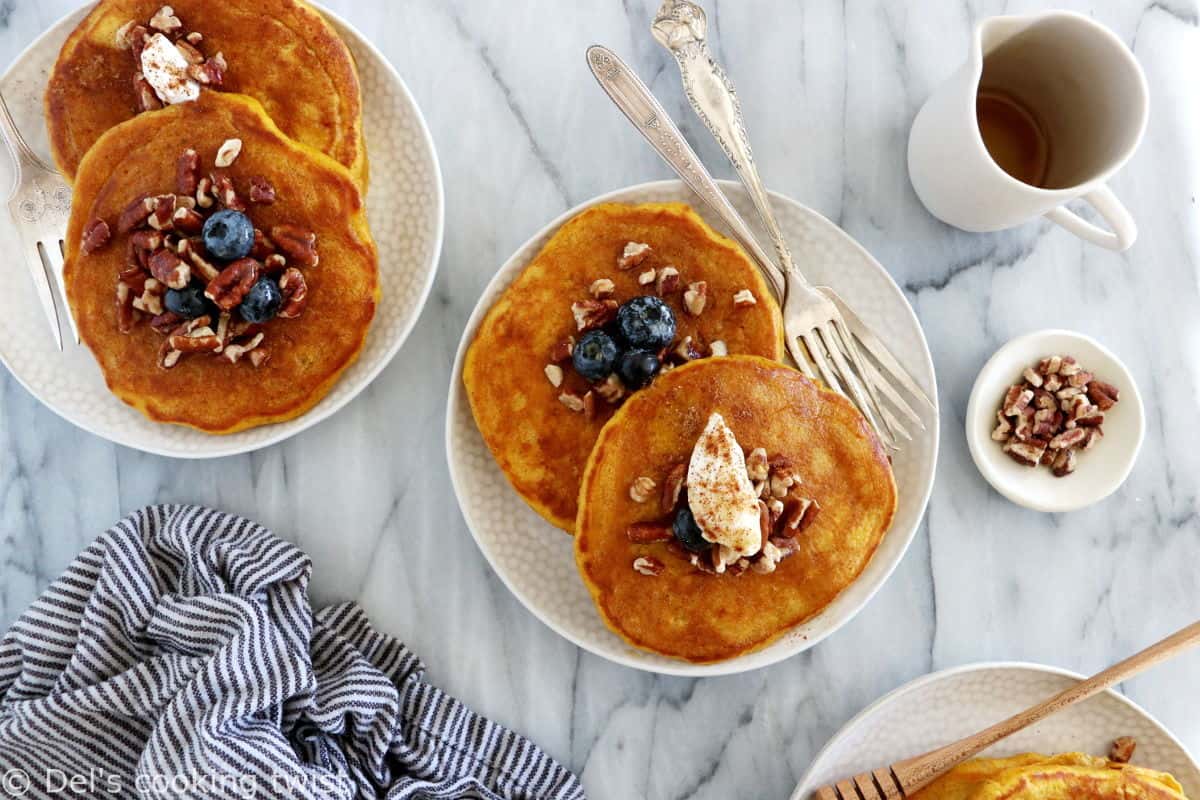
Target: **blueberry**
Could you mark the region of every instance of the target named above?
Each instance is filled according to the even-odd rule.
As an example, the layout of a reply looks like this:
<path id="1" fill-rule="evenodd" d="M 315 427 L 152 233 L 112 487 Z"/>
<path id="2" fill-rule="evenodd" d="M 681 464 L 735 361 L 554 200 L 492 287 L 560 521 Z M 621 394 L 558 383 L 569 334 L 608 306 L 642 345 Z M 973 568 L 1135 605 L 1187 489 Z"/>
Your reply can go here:
<path id="1" fill-rule="evenodd" d="M 213 258 L 224 261 L 232 261 L 248 256 L 254 244 L 254 228 L 249 218 L 243 213 L 230 210 L 222 210 L 215 213 L 206 220 L 203 227 L 203 239 L 206 250 Z"/>
<path id="2" fill-rule="evenodd" d="M 194 284 L 180 290 L 168 289 L 164 298 L 164 304 L 166 309 L 188 319 L 193 319 L 210 313 L 210 304 L 205 296 L 203 287 Z"/>
<path id="3" fill-rule="evenodd" d="M 599 381 L 606 378 L 612 373 L 619 354 L 617 345 L 608 334 L 598 330 L 593 330 L 583 335 L 580 340 L 573 348 L 572 359 L 575 370 L 586 379 L 593 381 Z"/>
<path id="4" fill-rule="evenodd" d="M 643 350 L 635 350 L 623 353 L 618 362 L 617 370 L 618 374 L 625 386 L 631 389 L 638 389 L 644 387 L 661 370 L 661 363 L 656 353 Z"/>
<path id="5" fill-rule="evenodd" d="M 698 553 L 707 551 L 711 548 L 712 544 L 703 538 L 701 531 L 690 509 L 685 505 L 677 510 L 673 522 L 673 532 L 676 539 L 689 551 Z"/>
<path id="6" fill-rule="evenodd" d="M 251 289 L 247 294 L 239 307 L 240 316 L 246 321 L 252 323 L 264 323 L 275 317 L 282 302 L 282 295 L 276 282 L 269 278 L 261 278 Z"/>
<path id="7" fill-rule="evenodd" d="M 676 320 L 669 306 L 656 296 L 639 296 L 625 303 L 618 309 L 616 321 L 618 333 L 629 347 L 638 349 L 655 350 L 666 346 L 672 342 L 676 333 Z"/>

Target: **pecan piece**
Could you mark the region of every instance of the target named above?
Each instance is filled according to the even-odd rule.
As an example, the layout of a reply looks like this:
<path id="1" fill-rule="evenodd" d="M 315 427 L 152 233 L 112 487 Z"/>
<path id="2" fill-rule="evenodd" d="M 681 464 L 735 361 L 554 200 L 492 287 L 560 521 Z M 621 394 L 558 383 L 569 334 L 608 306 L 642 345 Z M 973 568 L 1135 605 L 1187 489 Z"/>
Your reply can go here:
<path id="1" fill-rule="evenodd" d="M 195 65 L 202 64 L 205 58 L 202 52 L 196 47 L 185 39 L 178 39 L 174 44 L 189 65 Z"/>
<path id="2" fill-rule="evenodd" d="M 1029 467 L 1036 467 L 1046 451 L 1046 446 L 1030 441 L 1025 442 L 1012 439 L 1005 444 L 1004 451 L 1016 462 Z"/>
<path id="3" fill-rule="evenodd" d="M 293 267 L 288 267 L 280 277 L 278 284 L 282 296 L 282 300 L 277 316 L 284 319 L 293 319 L 299 317 L 303 312 L 307 303 L 307 287 L 304 275 L 301 271 Z"/>
<path id="4" fill-rule="evenodd" d="M 630 542 L 638 544 L 645 544 L 670 541 L 674 538 L 672 529 L 670 525 L 662 522 L 641 522 L 627 526 L 626 535 Z"/>
<path id="5" fill-rule="evenodd" d="M 679 290 L 681 283 L 680 275 L 677 269 L 673 266 L 666 266 L 659 270 L 656 285 L 656 294 L 660 297 L 665 297 L 675 293 Z"/>
<path id="6" fill-rule="evenodd" d="M 601 278 L 592 282 L 589 288 L 589 293 L 594 299 L 601 300 L 608 297 L 614 293 L 615 289 L 615 284 L 612 280 L 605 278 Z"/>
<path id="7" fill-rule="evenodd" d="M 746 458 L 746 467 L 748 476 L 751 481 L 755 483 L 768 479 L 770 470 L 767 452 L 764 448 L 754 448 Z"/>
<path id="8" fill-rule="evenodd" d="M 1019 417 L 1032 401 L 1034 397 L 1034 391 L 1026 389 L 1021 385 L 1012 385 L 1006 393 L 1002 407 L 1003 412 L 1006 416 L 1015 417 Z"/>
<path id="9" fill-rule="evenodd" d="M 624 247 L 621 255 L 617 261 L 617 266 L 620 271 L 629 270 L 641 265 L 650 255 L 651 249 L 649 245 L 644 243 L 628 242 Z"/>
<path id="10" fill-rule="evenodd" d="M 237 159 L 241 153 L 243 145 L 242 140 L 238 138 L 231 138 L 224 141 L 218 150 L 214 162 L 214 166 L 218 168 L 226 168 L 232 165 Z"/>
<path id="11" fill-rule="evenodd" d="M 141 226 L 145 223 L 154 207 L 149 194 L 142 194 L 127 206 L 121 213 L 118 219 L 117 228 L 118 234 L 126 234 Z"/>
<path id="12" fill-rule="evenodd" d="M 555 363 L 564 361 L 572 357 L 575 340 L 573 336 L 569 336 L 564 340 L 558 342 L 551 351 L 550 356 L 550 361 Z"/>
<path id="13" fill-rule="evenodd" d="M 614 373 L 609 375 L 604 381 L 595 387 L 595 392 L 609 404 L 618 404 L 625 395 L 626 391 L 625 387 L 618 376 Z"/>
<path id="14" fill-rule="evenodd" d="M 582 413 L 584 410 L 584 404 L 583 399 L 577 394 L 571 391 L 565 391 L 559 394 L 559 401 L 569 410 L 576 413 Z"/>
<path id="15" fill-rule="evenodd" d="M 672 467 L 664 480 L 663 488 L 660 500 L 660 506 L 665 514 L 674 511 L 685 485 L 688 463 L 679 463 Z"/>
<path id="16" fill-rule="evenodd" d="M 84 229 L 81 245 L 82 252 L 86 254 L 93 253 L 105 247 L 111 240 L 111 231 L 107 222 L 99 217 L 89 222 Z"/>
<path id="17" fill-rule="evenodd" d="M 715 357 L 722 357 L 728 355 L 728 346 L 723 340 L 714 340 L 709 346 L 710 356 Z"/>
<path id="18" fill-rule="evenodd" d="M 173 312 L 168 310 L 151 318 L 150 325 L 152 329 L 161 334 L 167 335 L 174 331 L 181 323 L 185 322 L 185 318 Z"/>
<path id="19" fill-rule="evenodd" d="M 1105 382 L 1097 380 L 1093 380 L 1088 384 L 1087 391 L 1087 395 L 1091 402 L 1102 411 L 1109 411 L 1119 400 L 1119 390 L 1114 386 Z"/>
<path id="20" fill-rule="evenodd" d="M 199 240 L 183 239 L 177 244 L 176 253 L 189 261 L 195 273 L 208 284 L 220 274 L 220 270 L 206 259 L 202 244 Z"/>
<path id="21" fill-rule="evenodd" d="M 173 228 L 183 234 L 188 235 L 196 235 L 201 233 L 204 225 L 204 218 L 196 211 L 185 206 L 179 206 L 175 211 L 172 220 Z"/>
<path id="22" fill-rule="evenodd" d="M 270 205 L 276 201 L 277 197 L 275 188 L 264 176 L 252 176 L 250 180 L 249 197 L 251 204 Z"/>
<path id="23" fill-rule="evenodd" d="M 216 278 L 209 282 L 205 292 L 206 297 L 213 301 L 221 310 L 230 311 L 238 305 L 258 280 L 261 267 L 258 261 L 250 258 L 244 258 L 233 262 L 223 269 Z"/>
<path id="24" fill-rule="evenodd" d="M 1077 464 L 1077 456 L 1073 449 L 1060 450 L 1050 464 L 1053 474 L 1057 477 L 1065 477 L 1071 474 L 1075 471 Z"/>
<path id="25" fill-rule="evenodd" d="M 1135 753 L 1136 747 L 1136 740 L 1131 737 L 1123 736 L 1113 741 L 1109 753 L 1109 760 L 1115 763 L 1122 764 L 1129 763 Z"/>
<path id="26" fill-rule="evenodd" d="M 172 34 L 181 30 L 184 24 L 175 13 L 173 8 L 168 5 L 164 5 L 152 16 L 149 22 L 149 26 L 155 30 L 168 34 Z"/>
<path id="27" fill-rule="evenodd" d="M 176 198 L 174 194 L 165 194 L 153 198 L 153 208 L 146 221 L 153 230 L 165 231 L 173 229 L 173 220 L 176 203 Z M 152 201 L 148 200 L 147 205 Z"/>
<path id="28" fill-rule="evenodd" d="M 733 301 L 735 308 L 743 308 L 753 306 L 757 304 L 757 299 L 754 294 L 750 289 L 743 289 L 734 294 Z"/>
<path id="29" fill-rule="evenodd" d="M 192 148 L 186 148 L 177 160 L 176 169 L 176 192 L 178 195 L 195 196 L 200 176 L 200 158 L 198 152 Z"/>
<path id="30" fill-rule="evenodd" d="M 191 271 L 190 266 L 177 257 L 176 254 L 166 249 L 160 249 L 152 254 L 149 260 L 150 272 L 154 277 L 169 288 L 179 290 L 187 287 L 191 279 Z"/>
<path id="31" fill-rule="evenodd" d="M 263 269 L 266 274 L 271 275 L 275 275 L 283 272 L 287 267 L 287 259 L 281 254 L 277 253 L 273 253 L 263 258 Z"/>
<path id="32" fill-rule="evenodd" d="M 629 489 L 629 495 L 632 500 L 637 503 L 644 503 L 650 500 L 655 493 L 657 488 L 657 484 L 652 478 L 645 476 L 638 476 L 632 483 Z"/>
<path id="33" fill-rule="evenodd" d="M 189 78 L 204 86 L 218 88 L 223 85 L 225 76 L 225 67 L 214 57 L 197 64 L 189 64 L 186 71 Z"/>
<path id="34" fill-rule="evenodd" d="M 236 364 L 245 355 L 257 349 L 264 339 L 264 333 L 258 332 L 247 342 L 243 344 L 230 344 L 225 346 L 222 352 L 222 357 L 226 358 L 230 363 Z"/>
<path id="35" fill-rule="evenodd" d="M 651 577 L 659 575 L 665 570 L 665 566 L 659 559 L 649 556 L 640 556 L 633 561 L 633 569 L 640 574 Z"/>
<path id="36" fill-rule="evenodd" d="M 269 233 L 270 238 L 279 251 L 285 255 L 290 263 L 302 268 L 313 268 L 318 266 L 319 260 L 316 243 L 316 236 L 314 232 L 305 230 L 294 225 L 284 224 L 272 227 Z"/>
<path id="37" fill-rule="evenodd" d="M 685 336 L 681 342 L 670 352 L 672 356 L 682 363 L 686 363 L 704 357 L 698 348 L 694 343 L 692 336 Z"/>
<path id="38" fill-rule="evenodd" d="M 263 260 L 268 256 L 275 253 L 276 249 L 274 245 L 260 229 L 254 228 L 254 240 L 250 254 L 250 256 L 259 260 Z"/>
<path id="39" fill-rule="evenodd" d="M 130 333 L 136 320 L 135 311 L 133 307 L 134 291 L 126 282 L 119 280 L 116 289 L 116 312 L 119 331 L 124 334 Z"/>
<path id="40" fill-rule="evenodd" d="M 148 277 L 144 282 L 141 294 L 132 300 L 133 308 L 153 316 L 163 313 L 162 298 L 166 289 L 165 285 L 156 279 Z"/>
<path id="41" fill-rule="evenodd" d="M 706 305 L 707 297 L 707 282 L 702 281 L 689 284 L 687 289 L 684 294 L 683 304 L 686 312 L 692 316 L 699 316 L 703 311 Z"/>
<path id="42" fill-rule="evenodd" d="M 133 77 L 133 86 L 137 100 L 137 109 L 141 112 L 151 111 L 160 109 L 164 106 L 153 88 L 141 71 L 136 71 Z"/>
<path id="43" fill-rule="evenodd" d="M 209 176 L 203 176 L 197 181 L 197 185 L 195 193 L 195 198 L 197 206 L 202 209 L 206 209 L 210 208 L 214 205 L 216 197 L 214 190 L 214 180 Z"/>
<path id="44" fill-rule="evenodd" d="M 584 332 L 600 328 L 612 321 L 616 316 L 619 305 L 615 300 L 589 300 L 573 303 L 571 309 L 579 332 Z"/>
<path id="45" fill-rule="evenodd" d="M 779 536 L 786 538 L 792 538 L 801 533 L 810 526 L 822 509 L 817 501 L 806 498 L 791 498 L 784 503 L 784 511 L 781 517 L 783 523 L 780 529 Z"/>
<path id="46" fill-rule="evenodd" d="M 544 372 L 550 384 L 555 388 L 561 387 L 564 379 L 564 370 L 556 364 L 547 364 L 544 368 Z"/>
<path id="47" fill-rule="evenodd" d="M 213 191 L 218 201 L 227 209 L 242 212 L 246 211 L 246 206 L 236 191 L 232 178 L 227 175 L 221 174 L 212 177 Z"/>
<path id="48" fill-rule="evenodd" d="M 998 425 L 992 432 L 991 437 L 994 441 L 1001 442 L 1006 442 L 1012 437 L 1013 427 L 1002 411 L 997 412 Z"/>

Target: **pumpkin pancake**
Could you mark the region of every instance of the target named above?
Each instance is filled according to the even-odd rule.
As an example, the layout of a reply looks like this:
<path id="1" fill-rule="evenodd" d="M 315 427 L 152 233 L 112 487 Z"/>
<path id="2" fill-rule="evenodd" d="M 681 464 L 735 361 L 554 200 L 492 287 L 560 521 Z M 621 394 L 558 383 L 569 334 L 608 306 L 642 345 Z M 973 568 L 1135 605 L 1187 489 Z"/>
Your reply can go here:
<path id="1" fill-rule="evenodd" d="M 1080 753 L 1067 753 L 1054 756 L 1027 754 L 997 759 L 975 759 L 959 765 L 923 789 L 912 795 L 912 800 L 1057 800 L 1063 798 L 1098 800 L 1186 800 L 1181 785 L 1168 774 Z"/>
<path id="2" fill-rule="evenodd" d="M 891 523 L 897 504 L 895 483 L 884 449 L 860 413 L 843 397 L 821 387 L 789 367 L 757 357 L 733 356 L 694 362 L 671 372 L 625 404 L 604 427 L 589 460 L 581 488 L 575 544 L 577 566 L 606 624 L 631 644 L 664 655 L 700 663 L 725 660 L 761 647 L 822 610 L 862 573 Z M 755 556 L 717 567 L 713 558 L 720 547 L 693 556 L 672 536 L 672 524 L 681 510 L 691 507 L 698 524 L 702 518 L 696 497 L 697 455 L 717 452 L 696 444 L 712 430 L 715 417 L 737 438 L 732 443 L 743 479 L 750 479 L 751 529 L 761 536 L 755 508 L 766 514 L 770 498 L 777 498 L 782 515 L 768 523 L 771 547 L 764 537 L 754 541 Z M 640 503 L 630 490 L 640 478 L 650 478 L 662 491 Z M 674 499 L 671 476 L 682 479 L 685 469 L 688 486 Z M 762 506 L 755 490 L 765 485 Z"/>
<path id="3" fill-rule="evenodd" d="M 198 101 L 135 117 L 104 134 L 80 164 L 66 244 L 65 279 L 68 299 L 82 338 L 95 355 L 112 392 L 154 420 L 186 425 L 214 433 L 227 433 L 299 416 L 320 400 L 361 351 L 378 299 L 377 253 L 367 226 L 362 196 L 349 172 L 324 154 L 286 138 L 255 100 L 227 93 L 204 93 Z M 279 316 L 247 331 L 235 304 L 224 341 L 248 346 L 260 331 L 262 353 L 202 352 L 184 355 L 170 368 L 163 367 L 166 336 L 154 328 L 172 331 L 180 319 L 149 319 L 163 310 L 158 303 L 142 301 L 146 314 L 131 311 L 130 300 L 140 289 L 122 293 L 119 283 L 150 286 L 148 270 L 138 268 L 180 240 L 203 250 L 202 237 L 184 238 L 179 228 L 167 232 L 166 245 L 138 256 L 133 236 L 155 237 L 147 222 L 123 233 L 119 220 L 137 197 L 163 195 L 186 207 L 178 192 L 178 164 L 184 151 L 194 149 L 200 158 L 199 174 L 208 176 L 218 151 L 233 138 L 242 141 L 240 156 L 216 175 L 230 177 L 255 228 L 266 232 L 286 257 L 287 273 L 276 259 L 256 250 L 259 274 L 273 276 L 282 288 L 290 273 L 292 289 L 306 284 L 307 306 L 282 307 Z M 204 273 L 225 275 L 234 267 L 208 255 L 207 271 L 183 252 L 184 263 L 192 263 L 190 291 L 214 290 Z M 106 225 L 112 240 L 99 246 L 83 247 L 84 236 Z M 255 202 L 254 185 L 274 187 L 274 203 Z M 298 242 L 315 233 L 316 262 Z M 231 203 L 210 198 L 206 214 Z"/>
<path id="4" fill-rule="evenodd" d="M 290 137 L 326 153 L 349 169 L 365 191 L 368 169 L 362 129 L 362 102 L 357 69 L 349 49 L 322 15 L 304 0 L 169 0 L 182 28 L 171 30 L 172 22 L 164 25 L 171 40 L 189 33 L 201 34 L 194 49 L 209 60 L 221 53 L 227 66 L 219 91 L 245 94 L 258 100 L 278 126 Z M 129 33 L 121 29 L 132 21 L 146 28 L 149 34 L 159 33 L 148 24 L 164 6 L 163 0 L 101 0 L 66 40 L 51 75 L 45 97 L 45 110 L 53 155 L 61 171 L 72 181 L 86 151 L 109 129 L 136 116 L 142 108 L 133 80 L 141 65 L 127 44 Z"/>
<path id="5" fill-rule="evenodd" d="M 640 284 L 639 277 L 654 269 L 661 277 L 669 267 L 679 272 L 679 287 L 663 286 L 664 299 L 677 321 L 676 342 L 690 338 L 697 355 L 708 355 L 713 342 L 723 342 L 729 353 L 750 353 L 778 359 L 784 354 L 780 313 L 757 269 L 735 244 L 712 229 L 690 207 L 680 203 L 608 204 L 594 206 L 566 222 L 499 298 L 483 320 L 466 354 L 463 378 L 475 420 L 497 462 L 521 497 L 548 521 L 570 533 L 574 527 L 581 476 L 596 437 L 617 406 L 603 399 L 599 390 L 574 371 L 570 357 L 553 351 L 581 334 L 571 306 L 592 301 L 592 283 L 606 279 L 614 284 L 606 298 L 616 304 L 659 291 L 654 283 Z M 684 311 L 684 291 L 695 282 L 707 283 L 707 300 L 698 316 Z M 638 266 L 620 270 L 618 262 L 629 243 L 649 244 L 650 251 Z M 594 415 L 566 408 L 559 395 L 588 396 Z M 734 295 L 748 289 L 756 301 L 754 305 L 735 305 Z M 563 369 L 561 387 L 548 380 L 547 366 Z"/>

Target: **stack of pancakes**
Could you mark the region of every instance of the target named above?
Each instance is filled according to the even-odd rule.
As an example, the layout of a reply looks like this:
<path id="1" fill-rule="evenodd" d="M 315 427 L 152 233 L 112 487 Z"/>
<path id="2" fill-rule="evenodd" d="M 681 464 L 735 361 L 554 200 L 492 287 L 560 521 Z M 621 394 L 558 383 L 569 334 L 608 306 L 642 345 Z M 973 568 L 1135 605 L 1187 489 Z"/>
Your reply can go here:
<path id="1" fill-rule="evenodd" d="M 45 94 L 45 112 L 55 161 L 75 186 L 64 273 L 70 306 L 83 340 L 95 355 L 113 393 L 154 420 L 186 425 L 214 433 L 228 433 L 301 415 L 319 401 L 362 350 L 379 296 L 377 253 L 366 222 L 364 198 L 368 177 L 359 77 L 352 53 L 328 21 L 304 0 L 170 0 L 101 0 L 64 43 Z M 121 334 L 113 297 L 118 274 L 130 263 L 129 244 L 116 225 L 121 213 L 135 197 L 176 192 L 176 164 L 185 149 L 200 153 L 202 175 L 217 174 L 216 153 L 230 140 L 241 141 L 241 155 L 220 170 L 245 198 L 252 181 L 263 180 L 276 190 L 274 203 L 251 206 L 247 212 L 259 230 L 285 224 L 315 234 L 320 263 L 305 271 L 309 301 L 302 317 L 269 321 L 270 358 L 260 365 L 206 357 L 189 357 L 164 370 L 155 358 L 163 337 L 146 323 Z M 126 42 L 131 26 L 146 26 L 154 17 L 177 19 L 206 57 L 225 66 L 219 85 L 202 85 L 197 100 L 148 109 L 135 81 L 141 67 Z M 100 219 L 112 228 L 112 242 L 93 252 L 81 245 L 86 227 Z"/>
<path id="2" fill-rule="evenodd" d="M 779 310 L 755 265 L 738 246 L 709 226 L 685 204 L 609 204 L 592 207 L 565 223 L 489 310 L 466 353 L 463 378 L 476 423 L 503 472 L 523 499 L 551 523 L 574 535 L 577 567 L 606 625 L 632 645 L 668 656 L 698 662 L 722 661 L 761 647 L 822 610 L 862 572 L 891 523 L 897 494 L 886 454 L 870 427 L 850 403 L 783 364 L 783 331 Z M 676 541 L 634 542 L 628 533 L 632 525 L 670 523 L 670 503 L 658 499 L 673 466 L 687 463 L 706 422 L 714 412 L 722 415 L 744 449 L 761 447 L 795 465 L 822 510 L 798 541 L 797 550 L 770 574 L 713 574 L 678 556 Z M 552 363 L 557 344 L 581 334 L 571 309 L 600 278 L 612 281 L 616 303 L 656 291 L 639 280 L 641 269 L 621 270 L 619 260 L 628 243 L 648 243 L 659 265 L 675 265 L 686 283 L 707 282 L 708 301 L 701 314 L 690 314 L 678 292 L 664 295 L 678 323 L 677 337 L 725 344 L 728 355 L 709 354 L 659 374 L 649 386 L 631 393 L 620 404 L 599 400 L 582 414 L 563 407 L 560 391 L 596 391 L 564 361 L 560 374 Z M 652 498 L 637 497 L 631 486 L 642 478 L 656 481 Z M 745 289 L 758 301 L 746 306 L 733 299 Z M 634 567 L 637 562 L 663 567 L 653 575 Z M 563 374 L 560 385 L 547 377 Z"/>

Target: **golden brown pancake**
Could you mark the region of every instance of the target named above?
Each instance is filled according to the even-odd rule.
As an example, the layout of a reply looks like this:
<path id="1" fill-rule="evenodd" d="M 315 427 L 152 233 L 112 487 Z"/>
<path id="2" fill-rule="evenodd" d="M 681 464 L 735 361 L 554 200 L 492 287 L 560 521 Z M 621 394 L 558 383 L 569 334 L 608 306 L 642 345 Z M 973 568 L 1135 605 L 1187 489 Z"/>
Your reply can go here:
<path id="1" fill-rule="evenodd" d="M 1186 800 L 1181 785 L 1168 774 L 1079 753 L 1070 753 L 1054 756 L 1025 754 L 1002 759 L 976 759 L 962 764 L 912 796 L 912 800 L 1058 800 L 1065 797 L 1074 800 Z"/>
<path id="2" fill-rule="evenodd" d="M 759 358 L 742 356 L 697 361 L 669 373 L 625 404 L 603 429 L 589 460 L 581 488 L 575 545 L 577 566 L 607 626 L 635 646 L 695 663 L 725 660 L 763 646 L 819 612 L 861 574 L 890 525 L 896 506 L 896 489 L 886 453 L 862 416 L 845 398 L 820 387 L 791 368 Z M 721 414 L 744 451 L 765 448 L 771 456 L 790 459 L 804 496 L 819 503 L 820 513 L 796 538 L 797 552 L 780 562 L 773 573 L 711 574 L 699 570 L 679 554 L 673 542 L 634 544 L 627 535 L 629 525 L 671 520 L 659 501 L 636 503 L 630 496 L 631 483 L 644 475 L 663 487 L 673 466 L 688 463 L 695 445 L 713 412 Z M 657 576 L 642 575 L 631 567 L 638 557 L 654 558 L 666 568 Z"/>
<path id="3" fill-rule="evenodd" d="M 565 223 L 496 302 L 483 320 L 466 355 L 463 378 L 477 425 L 503 472 L 521 497 L 548 521 L 569 533 L 574 528 L 580 479 L 593 443 L 615 407 L 599 401 L 594 420 L 566 410 L 558 398 L 564 388 L 583 395 L 592 387 L 572 369 L 569 360 L 561 363 L 567 376 L 561 390 L 551 386 L 543 372 L 557 343 L 579 334 L 571 310 L 572 303 L 589 299 L 589 288 L 596 279 L 608 278 L 615 283 L 614 299 L 621 302 L 656 291 L 636 282 L 642 267 L 621 271 L 616 264 L 627 242 L 648 243 L 654 250 L 645 267 L 675 265 L 684 283 L 708 282 L 708 302 L 698 318 L 683 312 L 681 290 L 665 298 L 676 315 L 679 339 L 691 335 L 702 348 L 717 340 L 725 342 L 730 353 L 748 353 L 782 359 L 782 325 L 777 307 L 755 266 L 734 243 L 717 233 L 686 205 L 675 203 L 623 204 L 609 203 L 590 208 Z M 733 297 L 739 290 L 749 288 L 759 302 L 749 308 L 734 308 Z"/>
<path id="4" fill-rule="evenodd" d="M 229 65 L 221 91 L 246 94 L 260 101 L 276 124 L 291 138 L 324 152 L 348 168 L 365 191 L 367 181 L 367 164 L 362 127 L 362 104 L 358 73 L 351 53 L 329 23 L 305 0 L 168 0 L 186 30 L 204 35 L 199 48 L 208 58 L 222 52 Z M 67 39 L 52 72 L 45 97 L 45 110 L 53 154 L 61 171 L 73 180 L 85 152 L 109 129 L 135 116 L 140 110 L 132 79 L 139 66 L 130 51 L 117 46 L 117 31 L 130 21 L 145 25 L 165 3 L 161 0 L 101 0 Z"/>
<path id="5" fill-rule="evenodd" d="M 136 117 L 106 133 L 87 154 L 78 173 L 68 234 L 65 273 L 68 298 L 84 342 L 94 353 L 113 393 L 154 420 L 182 424 L 215 433 L 227 433 L 296 417 L 318 402 L 362 349 L 379 294 L 376 250 L 368 229 L 362 197 L 348 171 L 324 154 L 290 140 L 274 125 L 257 102 L 239 95 L 205 92 L 199 101 Z M 143 319 L 127 335 L 119 332 L 115 295 L 118 275 L 129 263 L 127 235 L 118 234 L 118 218 L 131 200 L 143 194 L 173 193 L 176 185 L 176 162 L 186 148 L 198 150 L 204 169 L 211 169 L 215 153 L 226 140 L 237 137 L 244 141 L 240 157 L 225 171 L 243 194 L 251 176 L 264 176 L 277 190 L 274 205 L 250 205 L 247 213 L 257 228 L 268 231 L 277 225 L 293 225 L 316 234 L 319 265 L 302 270 L 308 287 L 308 306 L 297 319 L 271 319 L 263 330 L 270 359 L 257 369 L 245 358 L 234 364 L 209 353 L 185 356 L 173 369 L 160 368 L 157 356 L 164 338 Z M 95 252 L 84 253 L 81 244 L 84 228 L 96 219 L 106 220 L 114 234 L 111 242 Z"/>

